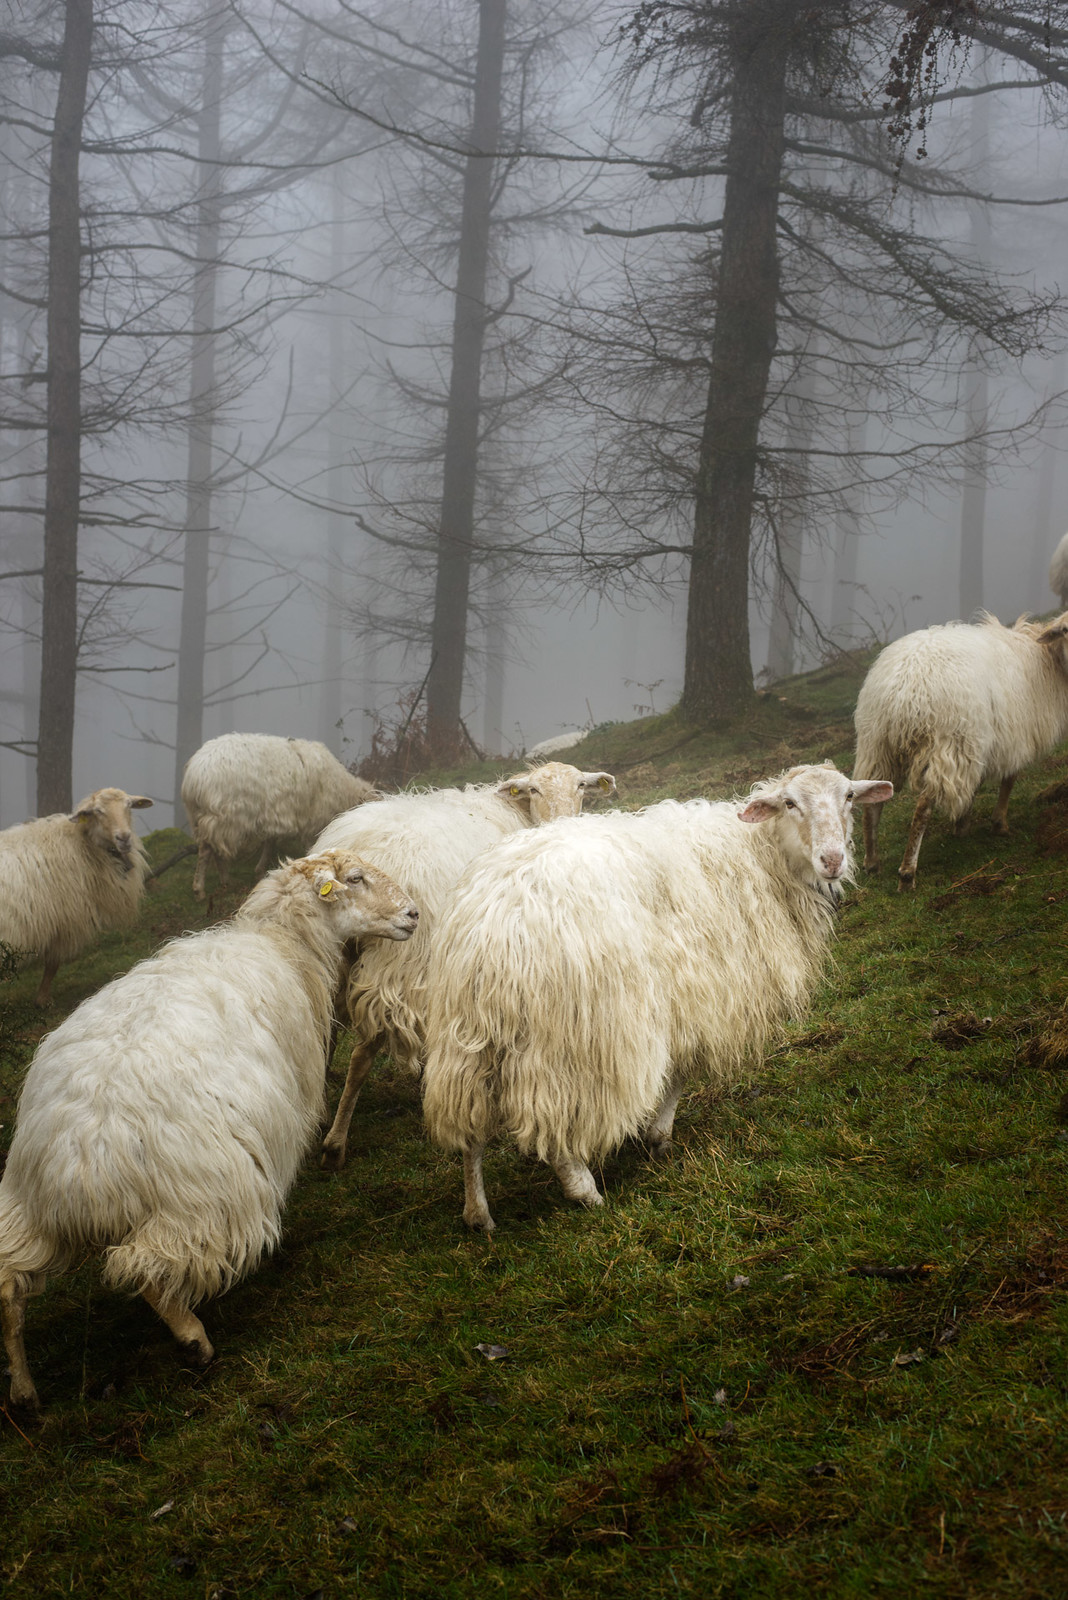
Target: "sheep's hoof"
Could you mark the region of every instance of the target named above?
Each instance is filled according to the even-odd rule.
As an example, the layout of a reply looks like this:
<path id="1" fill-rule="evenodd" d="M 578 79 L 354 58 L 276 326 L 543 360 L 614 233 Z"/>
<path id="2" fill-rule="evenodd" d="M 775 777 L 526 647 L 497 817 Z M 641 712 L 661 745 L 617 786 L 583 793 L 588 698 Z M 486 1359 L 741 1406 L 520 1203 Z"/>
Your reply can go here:
<path id="1" fill-rule="evenodd" d="M 669 1160 L 674 1152 L 673 1140 L 670 1135 L 658 1141 L 648 1143 L 648 1157 L 655 1162 L 663 1162 Z"/>
<path id="2" fill-rule="evenodd" d="M 915 890 L 915 883 L 916 879 L 915 872 L 907 872 L 899 869 L 898 878 L 898 892 L 910 892 Z"/>
<path id="3" fill-rule="evenodd" d="M 463 1218 L 466 1226 L 474 1230 L 480 1230 L 488 1235 L 495 1231 L 496 1224 L 487 1209 L 470 1211 L 465 1207 Z"/>
<path id="4" fill-rule="evenodd" d="M 186 1358 L 194 1365 L 205 1370 L 215 1358 L 215 1351 L 209 1340 L 205 1337 L 181 1342 L 181 1348 Z"/>
<path id="5" fill-rule="evenodd" d="M 871 861 L 865 860 L 864 865 L 864 871 L 869 874 L 874 875 L 879 873 L 881 866 L 881 861 L 877 858 Z"/>
<path id="6" fill-rule="evenodd" d="M 320 1165 L 323 1170 L 336 1173 L 342 1170 L 345 1164 L 346 1156 L 346 1149 L 344 1145 L 338 1146 L 324 1142 L 322 1146 Z"/>
<path id="7" fill-rule="evenodd" d="M 35 1387 L 31 1382 L 27 1388 L 19 1388 L 13 1380 L 11 1385 L 9 1403 L 10 1408 L 18 1413 L 24 1419 L 36 1420 L 39 1415 L 41 1408 L 39 1397 Z"/>
<path id="8" fill-rule="evenodd" d="M 582 1204 L 589 1209 L 595 1209 L 604 1205 L 604 1197 L 595 1189 L 590 1193 L 585 1193 L 571 1197 L 578 1200 Z"/>
<path id="9" fill-rule="evenodd" d="M 992 824 L 992 830 L 995 835 L 1006 835 L 1010 832 L 1008 823 L 1006 819 L 994 817 Z"/>

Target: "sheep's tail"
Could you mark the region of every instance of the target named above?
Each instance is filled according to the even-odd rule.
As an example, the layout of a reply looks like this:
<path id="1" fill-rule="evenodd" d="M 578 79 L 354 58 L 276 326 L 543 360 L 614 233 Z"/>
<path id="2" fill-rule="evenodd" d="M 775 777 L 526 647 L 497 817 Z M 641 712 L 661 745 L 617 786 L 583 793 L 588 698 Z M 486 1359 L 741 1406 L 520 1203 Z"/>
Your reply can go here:
<path id="1" fill-rule="evenodd" d="M 0 1284 L 11 1285 L 18 1295 L 32 1295 L 42 1291 L 47 1274 L 64 1270 L 68 1264 L 68 1253 L 50 1239 L 34 1224 L 18 1199 L 13 1195 L 4 1194 L 0 1188 Z"/>

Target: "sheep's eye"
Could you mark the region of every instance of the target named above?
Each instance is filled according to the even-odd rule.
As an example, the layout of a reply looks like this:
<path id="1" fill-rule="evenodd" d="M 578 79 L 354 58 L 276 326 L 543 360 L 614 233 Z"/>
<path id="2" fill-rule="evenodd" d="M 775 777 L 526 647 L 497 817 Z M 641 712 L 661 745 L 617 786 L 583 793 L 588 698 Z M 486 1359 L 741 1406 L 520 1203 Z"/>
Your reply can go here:
<path id="1" fill-rule="evenodd" d="M 845 797 L 847 801 L 852 801 L 855 797 L 854 790 L 849 790 Z"/>
<path id="2" fill-rule="evenodd" d="M 347 882 L 355 884 L 364 881 L 364 876 L 361 872 L 355 871 L 348 874 L 346 880 Z"/>
<path id="3" fill-rule="evenodd" d="M 528 792 L 532 795 L 540 795 L 541 791 L 537 787 L 531 786 Z"/>
<path id="4" fill-rule="evenodd" d="M 796 802 L 789 798 L 785 798 L 785 805 L 787 809 L 797 809 Z"/>

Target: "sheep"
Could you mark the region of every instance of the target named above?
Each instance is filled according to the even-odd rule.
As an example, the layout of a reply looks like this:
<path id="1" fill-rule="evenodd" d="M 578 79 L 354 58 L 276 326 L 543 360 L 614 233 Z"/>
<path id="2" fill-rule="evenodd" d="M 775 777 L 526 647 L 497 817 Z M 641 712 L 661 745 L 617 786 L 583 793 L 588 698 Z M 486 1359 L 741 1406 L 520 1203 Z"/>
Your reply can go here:
<path id="1" fill-rule="evenodd" d="M 420 902 L 422 918 L 418 934 L 405 950 L 376 947 L 350 968 L 344 1009 L 356 1038 L 335 1119 L 322 1145 L 322 1166 L 334 1172 L 343 1168 L 353 1108 L 378 1051 L 387 1045 L 395 1059 L 418 1072 L 422 1054 L 426 971 L 434 927 L 461 872 L 474 857 L 507 835 L 580 811 L 585 794 L 615 794 L 615 778 L 604 772 L 585 772 L 555 761 L 492 785 L 401 795 L 339 817 L 323 831 L 316 848 L 341 845 L 359 851 L 408 887 Z"/>
<path id="2" fill-rule="evenodd" d="M 133 828 L 131 810 L 152 806 L 152 799 L 109 786 L 87 795 L 70 815 L 57 813 L 0 831 L 0 941 L 15 950 L 31 952 L 44 961 L 44 969 L 35 1000 L 40 1007 L 50 1004 L 52 983 L 60 964 L 75 958 L 98 934 L 133 923 L 138 913 L 148 867 L 143 847 Z"/>
<path id="3" fill-rule="evenodd" d="M 889 782 L 851 780 L 828 764 L 797 767 L 755 786 L 746 804 L 667 800 L 640 812 L 556 823 L 534 835 L 508 839 L 479 858 L 463 877 L 437 930 L 428 976 L 424 1110 L 428 1132 L 438 1144 L 464 1155 L 465 1223 L 493 1231 L 482 1175 L 483 1146 L 495 1135 L 505 1134 L 555 1168 L 566 1196 L 592 1207 L 604 1203 L 588 1164 L 641 1133 L 655 1157 L 668 1152 L 679 1094 L 699 1074 L 721 1086 L 733 1082 L 787 1016 L 800 1013 L 820 975 L 841 882 L 851 875 L 852 804 L 883 803 L 893 792 Z"/>
<path id="4" fill-rule="evenodd" d="M 1051 589 L 1059 598 L 1063 610 L 1068 609 L 1068 532 L 1059 541 L 1052 557 L 1049 570 L 1049 584 Z"/>
<path id="5" fill-rule="evenodd" d="M 197 899 L 204 899 L 208 863 L 214 859 L 223 886 L 227 885 L 229 861 L 259 844 L 263 845 L 255 873 L 260 877 L 267 867 L 272 847 L 284 839 L 294 839 L 305 849 L 331 818 L 350 808 L 380 798 L 373 786 L 350 773 L 322 743 L 271 735 L 234 732 L 207 741 L 190 758 L 184 769 L 181 794 L 198 852 L 193 887 Z"/>
<path id="6" fill-rule="evenodd" d="M 943 810 L 962 832 L 976 791 L 985 777 L 1001 781 L 993 816 L 993 832 L 1006 834 L 1009 797 L 1018 772 L 1068 734 L 1068 611 L 1047 626 L 1021 618 L 1010 629 L 985 612 L 975 624 L 947 623 L 908 634 L 889 645 L 874 662 L 861 688 L 855 713 L 857 739 L 855 775 L 865 778 L 884 773 L 899 787 L 907 781 L 918 797 L 898 875 L 898 890 L 914 890 L 920 846 L 932 810 Z M 878 829 L 881 807 L 876 805 L 864 814 L 865 869 L 879 870 Z"/>
<path id="7" fill-rule="evenodd" d="M 588 737 L 589 729 L 578 729 L 539 741 L 526 752 L 526 759 L 544 760 L 548 757 L 554 756 L 576 746 Z"/>
<path id="8" fill-rule="evenodd" d="M 405 940 L 417 926 L 418 910 L 385 874 L 346 851 L 329 851 L 285 864 L 259 883 L 231 923 L 172 941 L 80 1005 L 40 1046 L 26 1076 L 7 1165 L 0 1183 L 0 1317 L 12 1375 L 11 1402 L 22 1407 L 39 1404 L 22 1342 L 26 1299 L 43 1289 L 46 1275 L 68 1269 L 90 1251 L 103 1251 L 105 1282 L 141 1294 L 198 1364 L 206 1365 L 215 1354 L 194 1306 L 243 1278 L 279 1239 L 281 1209 L 323 1112 L 325 1051 L 343 947 L 347 939 Z"/>

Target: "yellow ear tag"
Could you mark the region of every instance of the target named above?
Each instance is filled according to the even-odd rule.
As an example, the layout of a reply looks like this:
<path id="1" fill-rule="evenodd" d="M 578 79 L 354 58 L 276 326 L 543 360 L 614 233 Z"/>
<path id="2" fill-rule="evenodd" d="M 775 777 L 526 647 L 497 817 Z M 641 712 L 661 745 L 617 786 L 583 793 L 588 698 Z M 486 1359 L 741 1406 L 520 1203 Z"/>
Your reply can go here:
<path id="1" fill-rule="evenodd" d="M 519 792 L 520 792 L 518 786 L 512 784 L 509 791 L 512 796 L 518 796 Z"/>
<path id="2" fill-rule="evenodd" d="M 611 785 L 611 781 L 605 776 L 601 776 L 598 781 L 599 787 L 606 792 L 610 791 Z"/>
<path id="3" fill-rule="evenodd" d="M 320 897 L 327 898 L 332 894 L 334 886 L 333 879 L 324 883 L 320 888 L 319 893 Z"/>

